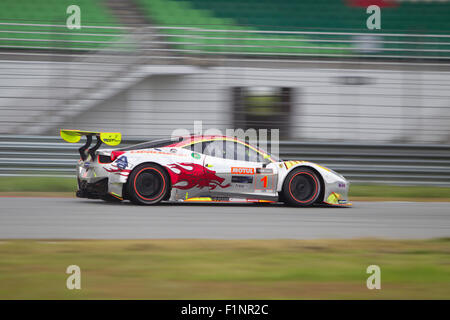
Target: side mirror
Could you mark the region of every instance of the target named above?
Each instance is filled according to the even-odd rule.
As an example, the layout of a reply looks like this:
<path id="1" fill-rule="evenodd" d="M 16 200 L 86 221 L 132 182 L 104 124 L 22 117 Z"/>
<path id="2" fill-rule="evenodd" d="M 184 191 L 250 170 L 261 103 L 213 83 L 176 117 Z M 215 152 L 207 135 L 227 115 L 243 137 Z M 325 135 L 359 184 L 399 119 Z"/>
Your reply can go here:
<path id="1" fill-rule="evenodd" d="M 266 160 L 263 164 L 263 168 L 265 168 L 267 165 L 268 164 L 270 163 L 269 158 L 270 160 L 270 156 L 267 154 L 266 153 L 263 157 L 265 161 Z"/>

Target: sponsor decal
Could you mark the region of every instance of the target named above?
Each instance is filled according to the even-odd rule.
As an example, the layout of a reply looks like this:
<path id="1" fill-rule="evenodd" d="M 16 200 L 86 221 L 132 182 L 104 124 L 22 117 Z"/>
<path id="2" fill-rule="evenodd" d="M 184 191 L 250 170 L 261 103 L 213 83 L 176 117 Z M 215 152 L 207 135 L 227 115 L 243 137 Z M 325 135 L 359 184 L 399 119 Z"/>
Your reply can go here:
<path id="1" fill-rule="evenodd" d="M 303 161 L 288 161 L 284 162 L 284 163 L 286 167 L 286 169 L 290 169 L 292 167 L 296 165 L 305 162 Z"/>
<path id="2" fill-rule="evenodd" d="M 135 154 L 154 154 L 165 155 L 176 156 L 180 156 L 184 157 L 186 155 L 180 154 L 178 154 L 166 152 L 161 151 L 147 150 L 133 150 L 135 151 L 130 151 L 130 153 Z M 156 148 L 155 150 L 157 150 Z"/>
<path id="3" fill-rule="evenodd" d="M 87 161 L 83 164 L 83 166 L 85 169 L 89 169 L 90 167 L 90 163 L 91 162 Z"/>
<path id="4" fill-rule="evenodd" d="M 124 176 L 128 176 L 131 171 L 130 169 L 126 169 L 128 166 L 128 160 L 126 156 L 121 156 L 112 164 L 110 168 L 105 168 L 106 171 L 110 173 L 115 173 Z"/>
<path id="5" fill-rule="evenodd" d="M 124 168 L 125 170 L 128 165 L 128 161 L 126 156 L 122 156 L 118 158 L 115 162 L 117 167 L 123 170 Z"/>
<path id="6" fill-rule="evenodd" d="M 330 169 L 327 168 L 318 164 L 316 164 L 316 165 L 326 171 L 331 172 Z"/>
<path id="7" fill-rule="evenodd" d="M 346 186 L 346 184 L 344 183 L 340 183 L 342 182 L 338 183 L 338 187 L 341 188 L 345 188 Z"/>
<path id="8" fill-rule="evenodd" d="M 191 154 L 192 158 L 196 159 L 200 159 L 201 158 L 200 154 L 194 152 Z"/>
<path id="9" fill-rule="evenodd" d="M 246 189 L 251 189 L 251 185 L 250 184 L 234 183 L 233 186 L 233 188 L 237 189 L 248 190 Z"/>
<path id="10" fill-rule="evenodd" d="M 338 204 L 341 199 L 341 195 L 337 193 L 333 192 L 332 192 L 327 199 L 326 203 L 327 202 L 329 204 Z"/>
<path id="11" fill-rule="evenodd" d="M 177 149 L 172 149 L 174 148 L 170 149 L 170 152 L 173 153 L 177 153 Z"/>
<path id="12" fill-rule="evenodd" d="M 224 197 L 217 196 L 210 198 L 214 201 L 228 201 L 231 199 L 228 197 Z"/>
<path id="13" fill-rule="evenodd" d="M 255 174 L 255 172 L 254 168 L 242 167 L 232 167 L 231 170 L 231 174 L 236 174 L 251 175 Z"/>
<path id="14" fill-rule="evenodd" d="M 264 168 L 257 168 L 256 171 L 259 174 L 272 174 L 273 172 L 273 170 L 272 169 Z"/>
<path id="15" fill-rule="evenodd" d="M 188 198 L 183 201 L 185 202 L 211 202 L 213 201 L 212 198 L 208 197 L 196 197 L 192 198 Z"/>
<path id="16" fill-rule="evenodd" d="M 218 187 L 223 188 L 228 188 L 231 184 L 222 185 L 225 179 L 217 176 L 215 171 L 210 170 L 207 168 L 201 165 L 193 163 L 176 163 L 167 165 L 168 170 L 170 175 L 173 187 L 180 189 L 185 190 L 197 187 L 201 189 L 205 187 L 209 188 L 209 190 L 213 190 Z"/>
<path id="17" fill-rule="evenodd" d="M 231 182 L 234 183 L 241 183 L 252 184 L 253 182 L 253 177 L 249 176 L 232 176 Z"/>
<path id="18" fill-rule="evenodd" d="M 257 203 L 261 201 L 258 199 L 254 199 L 248 198 L 247 197 L 246 202 L 255 203 Z"/>

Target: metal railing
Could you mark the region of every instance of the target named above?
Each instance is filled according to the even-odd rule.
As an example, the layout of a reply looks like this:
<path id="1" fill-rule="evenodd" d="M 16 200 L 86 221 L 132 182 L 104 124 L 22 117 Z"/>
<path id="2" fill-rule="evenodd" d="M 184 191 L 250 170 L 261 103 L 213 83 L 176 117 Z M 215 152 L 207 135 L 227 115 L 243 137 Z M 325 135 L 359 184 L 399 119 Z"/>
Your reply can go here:
<path id="1" fill-rule="evenodd" d="M 352 182 L 363 183 L 398 184 L 445 186 L 450 186 L 450 145 L 396 144 L 327 143 L 280 141 L 280 157 L 285 160 L 306 160 L 319 163 L 341 173 Z M 54 136 L 32 136 L 2 135 L 0 139 L 0 176 L 42 176 L 75 177 L 75 164 L 79 157 L 77 150 L 82 144 L 69 144 Z M 123 141 L 123 145 L 138 143 L 149 139 L 132 137 Z"/>
<path id="2" fill-rule="evenodd" d="M 248 29 L 229 29 L 225 26 L 129 26 L 123 27 L 85 26 L 80 30 L 68 30 L 64 24 L 5 23 L 0 24 L 0 59 L 0 134 L 55 134 L 60 126 L 67 123 L 72 127 L 79 127 L 78 120 L 85 126 L 119 127 L 126 134 L 162 134 L 162 127 L 169 125 L 186 126 L 193 122 L 193 114 L 212 128 L 245 127 L 246 123 L 232 122 L 230 115 L 235 114 L 231 91 L 233 86 L 280 86 L 293 88 L 292 107 L 292 139 L 344 140 L 357 135 L 362 141 L 449 142 L 450 100 L 450 34 L 422 34 L 378 33 L 373 36 L 363 32 L 269 31 Z M 179 79 L 186 79 L 182 82 L 169 81 L 164 88 L 153 77 L 165 77 L 168 73 L 149 71 L 152 66 L 167 69 L 181 66 L 194 68 L 188 75 L 178 71 Z M 122 121 L 124 109 L 130 117 L 136 117 L 135 121 Z M 399 59 L 381 58 L 387 52 Z M 89 114 L 89 121 L 81 120 L 80 114 Z M 40 35 L 39 39 L 28 38 L 29 33 Z M 337 132 L 335 139 L 325 132 Z M 123 107 L 113 107 L 119 100 Z M 112 107 L 101 107 L 106 102 Z M 364 60 L 365 54 L 373 58 Z"/>
<path id="3" fill-rule="evenodd" d="M 148 26 L 83 26 L 82 30 L 68 30 L 65 24 L 21 23 L 1 22 L 0 27 L 0 49 L 9 49 L 1 52 L 0 56 L 10 54 L 13 49 L 21 56 L 83 56 L 86 51 L 102 51 L 106 55 L 126 55 L 135 50 L 147 55 L 153 59 L 169 59 L 176 60 L 183 56 L 189 56 L 194 59 L 221 59 L 225 56 L 230 57 L 274 57 L 288 59 L 311 57 L 318 58 L 356 58 L 411 59 L 425 61 L 438 60 L 448 63 L 450 56 L 450 35 L 446 29 L 440 34 L 380 32 L 357 31 L 316 31 L 294 30 L 289 31 L 271 30 L 258 30 L 257 25 L 252 27 L 228 25 Z M 125 36 L 132 33 L 157 35 L 157 37 L 141 41 L 135 41 Z M 31 34 L 39 37 L 27 37 Z"/>

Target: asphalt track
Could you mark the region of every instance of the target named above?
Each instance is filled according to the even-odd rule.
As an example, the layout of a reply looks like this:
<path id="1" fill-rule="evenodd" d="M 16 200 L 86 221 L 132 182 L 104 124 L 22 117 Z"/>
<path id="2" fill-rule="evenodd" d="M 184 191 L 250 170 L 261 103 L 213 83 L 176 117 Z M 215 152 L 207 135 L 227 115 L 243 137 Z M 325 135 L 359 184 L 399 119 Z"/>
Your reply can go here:
<path id="1" fill-rule="evenodd" d="M 449 203 L 430 202 L 426 203 L 404 202 L 356 202 L 353 208 L 314 207 L 310 208 L 292 208 L 279 205 L 265 205 L 251 204 L 247 205 L 225 204 L 164 204 L 146 207 L 133 205 L 127 202 L 116 204 L 106 203 L 100 200 L 87 200 L 71 198 L 10 198 L 0 198 L 0 239 L 22 238 L 43 239 L 141 239 L 166 238 L 260 239 L 297 239 L 381 237 L 386 238 L 429 238 L 450 236 L 450 216 Z"/>

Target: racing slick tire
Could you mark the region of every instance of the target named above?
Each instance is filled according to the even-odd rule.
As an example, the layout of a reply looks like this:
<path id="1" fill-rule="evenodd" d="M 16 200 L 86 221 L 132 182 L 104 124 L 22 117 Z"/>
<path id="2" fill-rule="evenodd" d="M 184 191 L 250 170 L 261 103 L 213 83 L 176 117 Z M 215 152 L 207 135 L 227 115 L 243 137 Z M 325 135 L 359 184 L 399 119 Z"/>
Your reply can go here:
<path id="1" fill-rule="evenodd" d="M 305 167 L 300 167 L 289 173 L 284 182 L 280 197 L 288 205 L 300 207 L 310 206 L 318 200 L 321 189 L 321 185 L 318 175 L 312 170 Z"/>
<path id="2" fill-rule="evenodd" d="M 170 184 L 170 179 L 167 173 L 163 168 L 155 164 L 145 163 L 136 167 L 129 176 L 127 184 L 127 192 L 131 201 L 136 204 L 143 205 L 149 205 L 158 203 L 164 199 L 169 190 Z"/>

